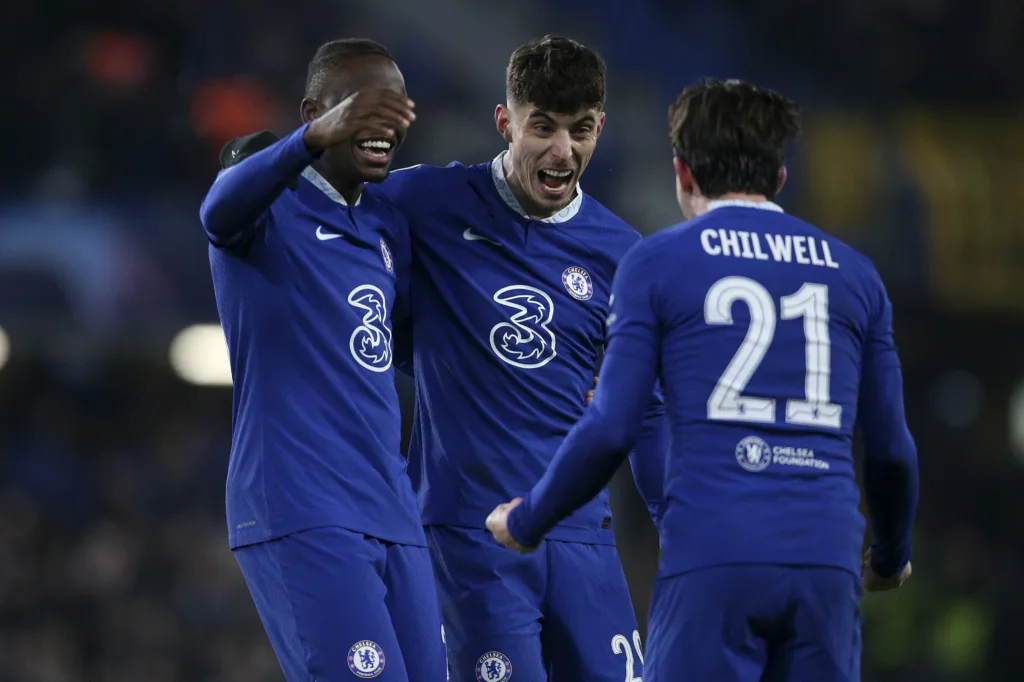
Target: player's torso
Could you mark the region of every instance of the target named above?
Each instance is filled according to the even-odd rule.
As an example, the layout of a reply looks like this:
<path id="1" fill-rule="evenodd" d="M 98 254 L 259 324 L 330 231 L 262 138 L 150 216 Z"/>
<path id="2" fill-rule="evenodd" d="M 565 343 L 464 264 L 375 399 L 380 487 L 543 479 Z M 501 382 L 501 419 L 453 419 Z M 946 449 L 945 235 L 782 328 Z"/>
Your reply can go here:
<path id="1" fill-rule="evenodd" d="M 787 540 L 777 541 L 775 534 L 788 528 L 784 538 L 813 536 L 817 529 L 840 527 L 855 535 L 857 495 L 851 450 L 860 372 L 861 346 L 866 320 L 863 305 L 847 275 L 859 266 L 845 246 L 805 224 L 782 214 L 750 209 L 721 208 L 680 234 L 686 253 L 686 290 L 667 308 L 662 349 L 662 375 L 672 423 L 674 449 L 667 472 L 668 522 L 678 528 L 704 526 L 719 535 L 722 551 L 744 551 L 746 534 L 763 522 L 776 526 L 772 531 L 757 530 L 749 540 L 750 552 L 771 536 L 774 550 L 782 551 Z"/>
<path id="2" fill-rule="evenodd" d="M 520 494 L 542 474 L 561 441 L 583 411 L 586 390 L 591 389 L 616 261 L 603 226 L 590 224 L 582 212 L 569 221 L 552 223 L 527 220 L 506 206 L 485 187 L 466 188 L 445 207 L 413 222 L 413 305 L 418 416 L 410 453 L 413 477 L 419 484 L 426 522 L 430 524 L 434 506 L 484 507 L 502 494 Z M 468 497 L 452 505 L 452 497 Z"/>
<path id="3" fill-rule="evenodd" d="M 378 536 L 396 526 L 416 526 L 414 508 L 400 453 L 400 411 L 393 383 L 391 314 L 395 303 L 396 282 L 395 241 L 402 239 L 388 222 L 389 212 L 361 204 L 350 208 L 330 200 L 308 182 L 301 181 L 298 192 L 285 192 L 266 213 L 266 224 L 243 258 L 210 249 L 218 303 L 229 346 L 235 383 L 234 436 L 228 483 L 229 519 L 243 536 L 248 522 L 273 535 L 320 518 L 346 517 L 355 530 Z M 395 541 L 408 541 L 414 531 L 398 529 Z"/>

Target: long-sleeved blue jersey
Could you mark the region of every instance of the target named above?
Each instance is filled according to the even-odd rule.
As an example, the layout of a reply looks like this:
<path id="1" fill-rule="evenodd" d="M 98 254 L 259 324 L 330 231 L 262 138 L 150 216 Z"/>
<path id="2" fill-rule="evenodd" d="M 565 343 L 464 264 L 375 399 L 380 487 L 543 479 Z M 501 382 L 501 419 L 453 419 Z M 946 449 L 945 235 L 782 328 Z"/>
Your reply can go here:
<path id="1" fill-rule="evenodd" d="M 866 440 L 864 483 L 875 539 L 873 562 L 880 575 L 892 575 L 909 561 L 911 528 L 918 492 L 916 448 L 905 423 L 900 365 L 893 340 L 891 307 L 879 275 L 866 257 L 808 224 L 789 216 L 772 203 L 713 202 L 709 213 L 645 239 L 625 257 L 616 277 L 609 327 L 609 346 L 594 404 L 563 444 L 554 464 L 509 517 L 509 531 L 521 544 L 535 545 L 550 527 L 599 492 L 634 441 L 643 414 L 636 402 L 661 378 L 673 438 L 665 476 L 665 511 L 661 525 L 663 549 L 662 577 L 704 567 L 736 563 L 836 566 L 859 575 L 864 523 L 859 511 L 852 448 L 854 425 L 859 422 Z"/>
<path id="2" fill-rule="evenodd" d="M 641 236 L 593 198 L 580 192 L 572 203 L 550 219 L 537 220 L 526 218 L 505 182 L 501 155 L 492 162 L 467 167 L 455 162 L 447 167 L 418 166 L 393 172 L 382 188 L 409 220 L 413 245 L 412 292 L 413 362 L 417 396 L 414 426 L 409 455 L 411 476 L 417 485 L 424 524 L 483 528 L 488 514 L 497 503 L 524 492 L 544 473 L 564 436 L 583 413 L 603 340 L 612 280 L 619 259 Z M 642 402 L 648 418 L 643 441 L 633 459 L 634 476 L 654 515 L 659 515 L 666 436 L 662 403 L 649 392 Z M 612 544 L 611 523 L 606 492 L 560 524 L 551 537 L 571 541 Z"/>
<path id="3" fill-rule="evenodd" d="M 218 309 L 229 347 L 234 384 L 233 437 L 227 484 L 227 515 L 232 548 L 260 542 L 316 527 L 337 526 L 393 543 L 425 545 L 417 504 L 400 450 L 400 412 L 393 374 L 392 319 L 409 264 L 408 228 L 403 217 L 368 184 L 356 204 L 351 206 L 310 166 L 315 160 L 303 143 L 304 128 L 220 173 L 202 204 L 201 219 L 211 243 L 209 252 Z M 285 189 L 298 178 L 295 189 Z"/>

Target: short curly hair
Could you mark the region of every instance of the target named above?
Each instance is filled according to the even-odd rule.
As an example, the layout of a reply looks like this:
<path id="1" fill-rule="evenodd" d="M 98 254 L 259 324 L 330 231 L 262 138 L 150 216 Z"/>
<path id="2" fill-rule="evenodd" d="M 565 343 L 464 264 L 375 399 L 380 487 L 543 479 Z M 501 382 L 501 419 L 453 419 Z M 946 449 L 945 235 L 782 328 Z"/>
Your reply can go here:
<path id="1" fill-rule="evenodd" d="M 603 110 L 606 94 L 606 64 L 597 52 L 568 37 L 548 35 L 519 46 L 511 55 L 506 72 L 506 95 L 509 106 L 533 105 L 545 111 L 561 114 L 573 114 L 584 109 Z"/>
<path id="2" fill-rule="evenodd" d="M 689 167 L 703 194 L 711 198 L 734 192 L 762 195 L 772 199 L 776 193 L 780 172 L 785 163 L 786 146 L 800 134 L 799 106 L 779 93 L 744 81 L 708 79 L 685 88 L 668 110 L 669 133 L 675 155 Z"/>
<path id="3" fill-rule="evenodd" d="M 356 57 L 371 55 L 377 55 L 394 61 L 394 57 L 386 47 L 373 40 L 361 38 L 347 38 L 329 41 L 320 46 L 309 63 L 306 82 L 305 96 L 315 100 L 319 97 L 322 89 L 331 72 L 341 67 L 346 60 Z"/>

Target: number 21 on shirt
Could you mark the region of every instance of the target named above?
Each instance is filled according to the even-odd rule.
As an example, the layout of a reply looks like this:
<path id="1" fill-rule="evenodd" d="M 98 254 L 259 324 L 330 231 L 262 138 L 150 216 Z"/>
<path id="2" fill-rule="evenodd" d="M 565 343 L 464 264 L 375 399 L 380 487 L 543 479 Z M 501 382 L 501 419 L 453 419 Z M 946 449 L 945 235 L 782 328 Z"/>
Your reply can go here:
<path id="1" fill-rule="evenodd" d="M 707 403 L 708 419 L 768 423 L 775 423 L 775 399 L 742 395 L 743 391 L 765 356 L 774 336 L 778 318 L 789 320 L 803 319 L 806 367 L 805 380 L 805 400 L 786 400 L 785 419 L 786 423 L 834 429 L 841 427 L 842 406 L 830 402 L 830 346 L 828 300 L 828 286 L 815 283 L 805 283 L 794 293 L 781 298 L 778 316 L 773 298 L 764 286 L 748 277 L 730 276 L 717 281 L 710 288 L 705 298 L 704 317 L 708 325 L 733 324 L 732 305 L 739 300 L 747 306 L 750 316 L 749 326 L 744 340 L 719 379 Z"/>

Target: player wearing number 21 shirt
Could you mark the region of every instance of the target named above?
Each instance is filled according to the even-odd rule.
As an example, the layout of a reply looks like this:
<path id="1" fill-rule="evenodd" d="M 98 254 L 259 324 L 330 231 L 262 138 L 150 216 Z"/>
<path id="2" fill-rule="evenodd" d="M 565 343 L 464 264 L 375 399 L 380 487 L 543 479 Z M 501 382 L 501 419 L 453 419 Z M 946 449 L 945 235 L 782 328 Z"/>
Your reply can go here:
<path id="1" fill-rule="evenodd" d="M 867 258 L 811 225 L 789 215 L 771 200 L 785 179 L 784 144 L 799 130 L 796 106 L 782 95 L 737 81 L 711 81 L 686 88 L 670 112 L 680 209 L 691 220 L 646 238 L 625 256 L 614 279 L 607 352 L 593 403 L 565 441 L 549 470 L 524 499 L 499 506 L 487 521 L 498 540 L 521 552 L 537 546 L 553 524 L 594 495 L 606 482 L 635 439 L 642 416 L 636 401 L 661 377 L 673 440 L 665 474 L 665 509 L 661 524 L 663 556 L 652 602 L 645 681 L 697 680 L 853 682 L 860 679 L 860 590 L 896 588 L 909 574 L 911 525 L 917 500 L 917 453 L 904 419 L 900 364 L 893 341 L 891 307 L 879 275 Z M 851 448 L 855 423 L 865 434 L 864 484 L 875 541 L 862 565 L 863 524 Z"/>

